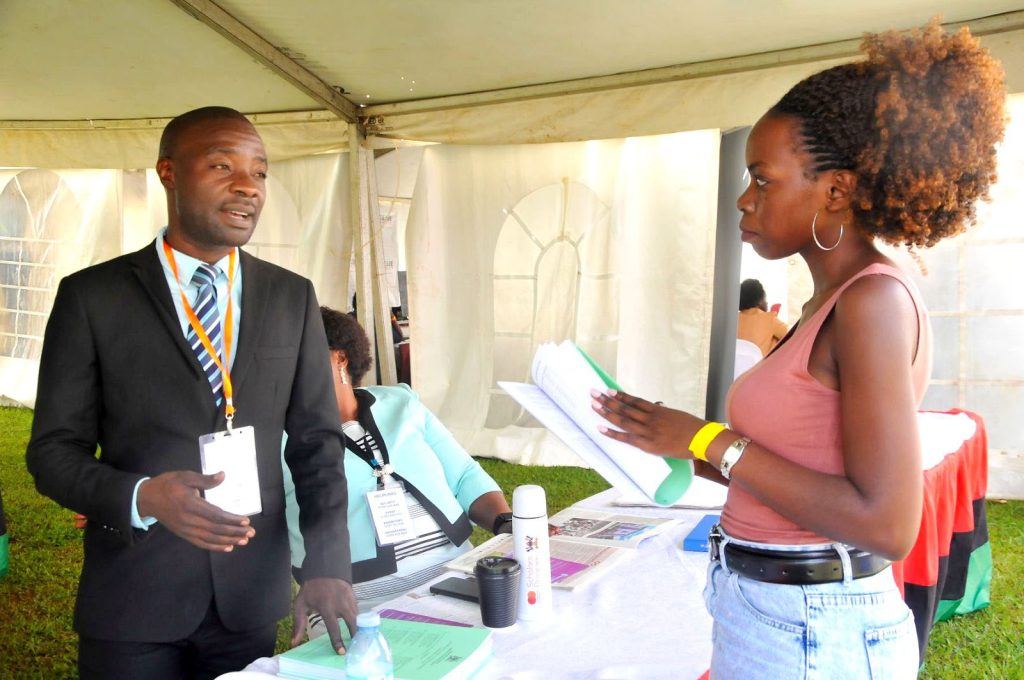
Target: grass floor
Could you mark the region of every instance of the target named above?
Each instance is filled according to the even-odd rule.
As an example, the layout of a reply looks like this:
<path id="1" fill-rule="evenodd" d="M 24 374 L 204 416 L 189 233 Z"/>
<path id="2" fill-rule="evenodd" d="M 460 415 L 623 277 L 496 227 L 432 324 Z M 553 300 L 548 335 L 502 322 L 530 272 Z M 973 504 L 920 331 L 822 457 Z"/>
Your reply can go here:
<path id="1" fill-rule="evenodd" d="M 80 532 L 72 526 L 72 514 L 37 493 L 23 463 L 32 414 L 26 409 L 0 408 L 0 482 L 10 539 L 10 573 L 0 581 L 0 678 L 62 678 L 75 676 L 76 636 L 72 630 L 71 617 L 82 556 Z M 987 507 L 994 566 L 991 608 L 939 624 L 933 630 L 922 679 L 999 678 L 1024 678 L 1024 502 L 991 502 Z M 522 483 L 539 483 L 546 488 L 551 514 L 609 486 L 594 472 L 577 468 L 536 468 L 483 459 L 482 464 L 504 489 L 509 490 Z M 290 632 L 289 619 L 280 625 L 279 647 L 283 649 Z M 487 535 L 477 529 L 471 540 L 477 543 Z"/>

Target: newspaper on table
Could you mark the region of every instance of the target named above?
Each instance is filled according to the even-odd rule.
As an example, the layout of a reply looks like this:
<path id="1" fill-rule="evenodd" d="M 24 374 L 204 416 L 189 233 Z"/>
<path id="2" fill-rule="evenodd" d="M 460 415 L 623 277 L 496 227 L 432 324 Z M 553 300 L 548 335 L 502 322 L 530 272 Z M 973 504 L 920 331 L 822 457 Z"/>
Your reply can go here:
<path id="1" fill-rule="evenodd" d="M 599 545 L 551 536 L 550 543 L 552 586 L 557 588 L 571 590 L 591 582 L 616 562 L 633 552 L 623 547 L 615 547 L 604 541 Z M 449 562 L 445 565 L 446 569 L 472 574 L 478 559 L 489 556 L 513 557 L 513 542 L 511 534 L 499 534 Z"/>
<path id="2" fill-rule="evenodd" d="M 554 537 L 561 541 L 619 548 L 636 548 L 645 540 L 657 535 L 678 523 L 679 519 L 637 516 L 571 507 L 561 511 L 550 518 L 550 523 L 559 530 Z"/>

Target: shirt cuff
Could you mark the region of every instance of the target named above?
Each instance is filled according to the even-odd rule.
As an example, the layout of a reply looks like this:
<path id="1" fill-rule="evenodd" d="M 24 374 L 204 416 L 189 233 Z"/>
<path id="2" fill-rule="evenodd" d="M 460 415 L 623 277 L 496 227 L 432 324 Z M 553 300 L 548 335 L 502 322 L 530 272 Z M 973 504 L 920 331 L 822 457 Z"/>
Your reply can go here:
<path id="1" fill-rule="evenodd" d="M 145 477 L 138 481 L 134 488 L 131 503 L 131 524 L 133 528 L 144 530 L 149 530 L 147 529 L 158 521 L 155 517 L 149 517 L 143 518 L 139 515 L 137 503 L 137 497 L 139 488 L 142 483 L 151 478 Z"/>

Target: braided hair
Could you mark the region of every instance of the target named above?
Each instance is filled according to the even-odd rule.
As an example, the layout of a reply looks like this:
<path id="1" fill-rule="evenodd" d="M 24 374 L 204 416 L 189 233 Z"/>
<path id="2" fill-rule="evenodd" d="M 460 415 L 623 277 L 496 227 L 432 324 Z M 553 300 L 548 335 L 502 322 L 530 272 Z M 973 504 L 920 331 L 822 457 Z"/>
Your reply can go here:
<path id="1" fill-rule="evenodd" d="M 802 145 L 813 161 L 808 173 L 842 169 L 855 171 L 858 182 L 851 206 L 859 228 L 893 245 L 930 247 L 943 238 L 960 233 L 975 220 L 975 201 L 986 198 L 996 175 L 995 145 L 1003 138 L 1005 93 L 1002 67 L 965 28 L 949 35 L 934 18 L 926 27 L 903 34 L 892 32 L 866 35 L 862 47 L 867 59 L 827 69 L 796 84 L 767 114 L 797 118 Z"/>

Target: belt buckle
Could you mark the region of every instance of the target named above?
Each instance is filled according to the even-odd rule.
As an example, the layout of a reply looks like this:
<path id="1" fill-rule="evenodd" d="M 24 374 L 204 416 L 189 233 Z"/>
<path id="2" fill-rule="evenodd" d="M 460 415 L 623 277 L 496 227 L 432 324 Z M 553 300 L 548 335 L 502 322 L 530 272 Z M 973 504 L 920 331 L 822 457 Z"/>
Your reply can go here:
<path id="1" fill-rule="evenodd" d="M 720 524 L 714 524 L 709 533 L 708 540 L 710 559 L 712 561 L 720 561 L 720 544 L 723 537 L 720 531 Z"/>

